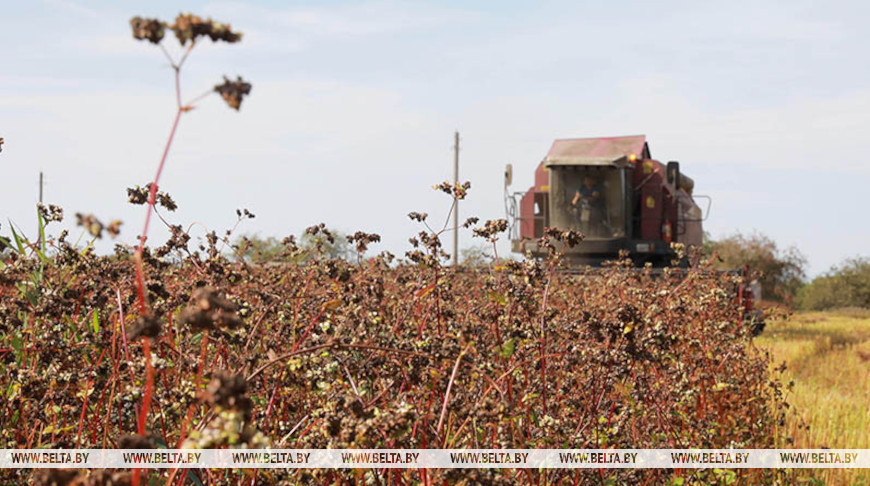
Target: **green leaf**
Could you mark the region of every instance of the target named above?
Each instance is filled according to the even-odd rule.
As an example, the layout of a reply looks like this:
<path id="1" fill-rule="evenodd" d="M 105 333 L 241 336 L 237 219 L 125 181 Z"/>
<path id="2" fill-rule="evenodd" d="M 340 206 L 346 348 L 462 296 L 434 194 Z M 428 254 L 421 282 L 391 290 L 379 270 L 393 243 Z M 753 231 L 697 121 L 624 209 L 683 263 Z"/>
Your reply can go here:
<path id="1" fill-rule="evenodd" d="M 494 291 L 490 291 L 488 295 L 490 300 L 497 303 L 502 306 L 507 305 L 507 301 L 506 297 Z"/>
<path id="2" fill-rule="evenodd" d="M 204 486 L 198 476 L 198 472 L 194 470 L 188 470 L 189 472 L 188 477 L 192 483 L 196 486 Z"/>
<path id="3" fill-rule="evenodd" d="M 16 243 L 17 248 L 19 252 L 22 256 L 25 255 L 25 252 L 21 237 L 19 237 L 18 233 L 15 231 L 14 226 L 10 219 L 10 229 L 12 233 Z"/>
<path id="4" fill-rule="evenodd" d="M 21 338 L 18 336 L 12 336 L 10 341 L 10 345 L 15 351 L 19 351 L 20 352 L 23 348 L 23 344 Z"/>
<path id="5" fill-rule="evenodd" d="M 98 311 L 94 309 L 93 316 L 93 330 L 95 334 L 98 334 L 100 330 L 99 318 Z"/>
<path id="6" fill-rule="evenodd" d="M 514 338 L 512 338 L 500 344 L 502 345 L 497 349 L 497 354 L 503 358 L 507 359 L 511 357 L 515 352 L 516 342 Z"/>
<path id="7" fill-rule="evenodd" d="M 168 449 L 168 446 L 162 437 L 157 436 L 154 440 L 155 444 L 156 444 L 158 449 Z"/>
<path id="8" fill-rule="evenodd" d="M 46 245 L 45 236 L 45 224 L 41 213 L 37 207 L 38 224 L 39 228 L 39 232 L 40 240 L 39 238 L 40 246 L 40 250 L 41 255 L 39 256 L 44 256 L 45 252 Z"/>

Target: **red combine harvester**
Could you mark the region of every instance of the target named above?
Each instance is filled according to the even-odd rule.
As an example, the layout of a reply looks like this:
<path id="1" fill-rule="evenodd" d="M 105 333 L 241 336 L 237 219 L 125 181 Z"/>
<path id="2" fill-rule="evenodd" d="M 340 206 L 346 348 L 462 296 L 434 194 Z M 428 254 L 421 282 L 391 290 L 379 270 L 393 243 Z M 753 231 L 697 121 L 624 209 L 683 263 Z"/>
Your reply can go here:
<path id="1" fill-rule="evenodd" d="M 672 161 L 665 164 L 653 159 L 645 135 L 634 136 L 568 139 L 556 140 L 545 158 L 536 167 L 534 186 L 525 192 L 510 192 L 513 172 L 511 164 L 507 166 L 505 174 L 505 199 L 512 251 L 535 257 L 544 257 L 545 250 L 540 249 L 537 242 L 547 227 L 577 230 L 585 234 L 585 239 L 573 248 L 565 248 L 565 257 L 572 267 L 599 266 L 605 261 L 618 259 L 620 251 L 626 251 L 635 265 L 644 266 L 648 263 L 656 267 L 671 266 L 676 256 L 671 243 L 682 243 L 688 246 L 700 246 L 703 242 L 702 222 L 709 211 L 711 201 L 708 196 L 693 195 L 694 181 L 682 173 L 678 162 Z M 760 288 L 755 281 L 747 284 L 743 278 L 734 290 L 736 303 L 747 323 L 756 335 L 765 327 L 763 317 L 754 305 L 760 298 Z M 748 277 L 749 271 L 745 268 L 728 272 Z M 703 212 L 695 200 L 706 200 L 706 208 Z"/>
<path id="2" fill-rule="evenodd" d="M 505 175 L 506 208 L 511 235 L 512 251 L 533 256 L 544 256 L 536 244 L 546 227 L 577 230 L 587 236 L 581 244 L 566 251 L 566 258 L 574 265 L 600 266 L 603 261 L 616 259 L 621 251 L 626 251 L 638 267 L 650 263 L 656 267 L 669 266 L 675 254 L 671 248 L 672 241 L 694 246 L 702 244 L 704 211 L 696 204 L 696 199 L 705 199 L 709 211 L 710 197 L 693 195 L 694 181 L 680 172 L 679 162 L 662 163 L 652 159 L 645 135 L 634 136 L 568 139 L 555 140 L 547 155 L 535 170 L 535 183 L 527 192 L 509 192 L 512 181 L 512 167 L 508 165 Z"/>

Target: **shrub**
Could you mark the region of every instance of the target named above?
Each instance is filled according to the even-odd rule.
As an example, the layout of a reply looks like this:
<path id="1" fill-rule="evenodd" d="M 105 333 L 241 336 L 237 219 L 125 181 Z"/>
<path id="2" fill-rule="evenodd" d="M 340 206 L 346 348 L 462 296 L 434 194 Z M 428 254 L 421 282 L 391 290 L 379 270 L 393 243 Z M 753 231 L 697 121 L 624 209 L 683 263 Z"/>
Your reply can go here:
<path id="1" fill-rule="evenodd" d="M 280 240 L 274 237 L 261 237 L 257 235 L 250 235 L 239 237 L 234 246 L 237 252 L 249 261 L 260 264 L 271 262 L 299 263 L 318 258 L 326 258 L 352 260 L 356 258 L 356 253 L 351 246 L 347 236 L 340 232 L 335 230 L 326 229 L 326 233 L 319 232 L 315 234 L 307 232 L 303 233 L 296 244 L 297 238 L 293 237 Z"/>
<path id="2" fill-rule="evenodd" d="M 797 302 L 800 308 L 807 310 L 822 310 L 853 307 L 862 308 L 870 308 L 870 258 L 862 257 L 849 258 L 841 264 L 832 268 L 825 274 L 815 278 L 812 282 L 800 289 L 797 298 Z"/>
<path id="3" fill-rule="evenodd" d="M 714 257 L 717 269 L 735 270 L 747 267 L 753 274 L 758 276 L 766 299 L 790 302 L 803 283 L 805 275 L 806 257 L 796 248 L 792 246 L 782 251 L 770 237 L 757 232 L 746 235 L 739 232 L 720 240 L 708 240 L 705 245 L 705 251 Z"/>
<path id="4" fill-rule="evenodd" d="M 491 249 L 484 245 L 477 245 L 464 248 L 460 250 L 460 261 L 463 266 L 473 268 L 486 267 L 493 261 L 494 257 Z"/>

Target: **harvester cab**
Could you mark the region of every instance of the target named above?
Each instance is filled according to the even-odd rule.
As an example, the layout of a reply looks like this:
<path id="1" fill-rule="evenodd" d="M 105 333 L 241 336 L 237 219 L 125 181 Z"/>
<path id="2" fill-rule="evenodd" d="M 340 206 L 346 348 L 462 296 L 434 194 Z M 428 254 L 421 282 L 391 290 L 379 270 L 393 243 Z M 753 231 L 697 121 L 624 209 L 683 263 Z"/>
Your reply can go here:
<path id="1" fill-rule="evenodd" d="M 702 222 L 709 210 L 710 200 L 707 196 L 693 196 L 694 181 L 682 173 L 678 161 L 664 164 L 652 159 L 645 135 L 636 136 L 556 140 L 545 158 L 536 168 L 534 186 L 525 192 L 510 192 L 514 169 L 509 166 L 505 173 L 505 201 L 511 236 L 512 251 L 541 257 L 545 252 L 538 247 L 537 241 L 547 227 L 581 231 L 586 237 L 580 245 L 566 250 L 565 256 L 572 264 L 598 266 L 605 261 L 617 258 L 621 251 L 627 251 L 631 259 L 639 266 L 649 262 L 657 267 L 669 265 L 675 256 L 671 243 L 676 242 L 689 246 L 702 244 L 703 235 Z M 702 211 L 695 199 L 706 199 L 708 210 Z"/>

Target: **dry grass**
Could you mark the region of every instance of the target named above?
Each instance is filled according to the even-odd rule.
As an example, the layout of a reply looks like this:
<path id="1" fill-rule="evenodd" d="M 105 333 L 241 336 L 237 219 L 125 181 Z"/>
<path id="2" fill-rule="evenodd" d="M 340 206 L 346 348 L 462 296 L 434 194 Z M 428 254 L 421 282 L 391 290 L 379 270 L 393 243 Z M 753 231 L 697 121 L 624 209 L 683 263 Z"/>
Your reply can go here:
<path id="1" fill-rule="evenodd" d="M 797 314 L 790 319 L 771 323 L 757 342 L 761 346 L 771 348 L 776 364 L 785 361 L 788 367 L 785 378 L 794 380 L 794 387 L 788 400 L 792 407 L 788 425 L 794 440 L 794 444 L 782 444 L 781 447 L 812 448 L 828 447 L 833 448 L 870 449 L 870 347 L 870 313 L 851 310 Z M 811 472 L 828 484 L 870 484 L 870 470 L 821 470 Z"/>

